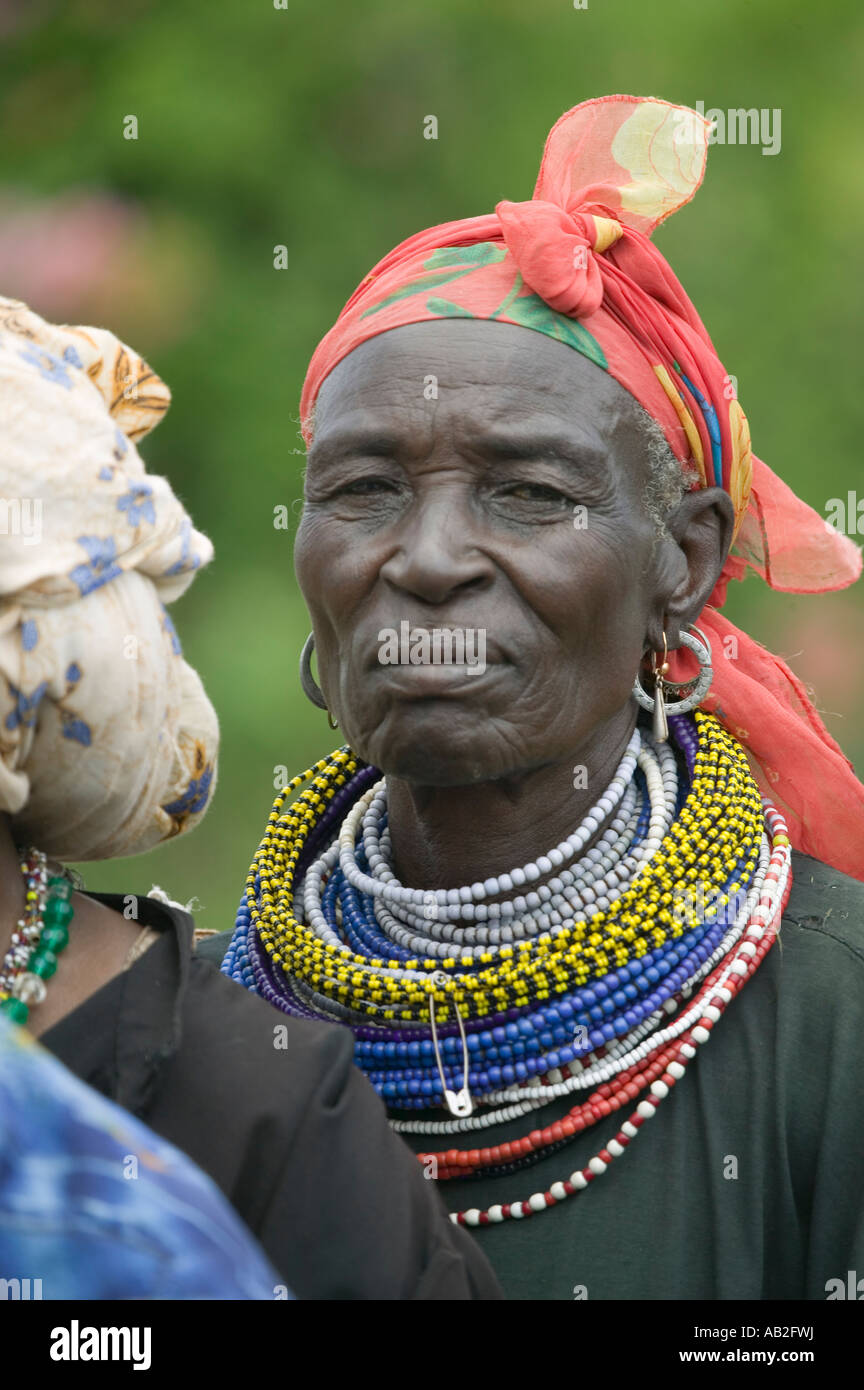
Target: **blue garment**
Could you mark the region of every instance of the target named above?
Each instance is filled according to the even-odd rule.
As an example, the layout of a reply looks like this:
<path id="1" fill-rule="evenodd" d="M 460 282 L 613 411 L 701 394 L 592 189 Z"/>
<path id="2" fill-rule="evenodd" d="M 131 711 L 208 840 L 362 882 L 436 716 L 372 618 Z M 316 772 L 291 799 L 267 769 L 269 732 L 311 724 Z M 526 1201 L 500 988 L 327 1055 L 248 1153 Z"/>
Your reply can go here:
<path id="1" fill-rule="evenodd" d="M 30 1038 L 0 1015 L 0 1298 L 89 1299 L 273 1299 L 293 1297 L 219 1190 L 187 1157 L 126 1112 L 82 1083 Z"/>

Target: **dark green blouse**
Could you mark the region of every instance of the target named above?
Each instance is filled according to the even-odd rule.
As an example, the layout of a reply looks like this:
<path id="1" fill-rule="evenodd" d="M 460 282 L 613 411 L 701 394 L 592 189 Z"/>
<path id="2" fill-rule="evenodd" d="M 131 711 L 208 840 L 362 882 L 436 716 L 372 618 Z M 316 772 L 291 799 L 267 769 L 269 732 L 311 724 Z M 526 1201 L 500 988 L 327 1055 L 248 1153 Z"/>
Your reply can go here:
<path id="1" fill-rule="evenodd" d="M 802 854 L 793 853 L 794 882 L 778 942 L 733 1002 L 682 1078 L 625 1152 L 586 1189 L 543 1213 L 474 1231 L 509 1297 L 517 1299 L 826 1299 L 837 1278 L 846 1284 L 850 1270 L 864 1275 L 864 885 Z M 440 1189 L 451 1211 L 525 1199 L 582 1167 L 613 1136 L 630 1109 L 619 1112 L 543 1161 L 512 1176 L 442 1183 Z M 528 1131 L 530 1117 L 471 1136 L 410 1140 L 414 1150 L 495 1145 Z M 549 1124 L 581 1097 L 544 1108 L 539 1124 Z M 228 936 L 208 942 L 208 952 L 220 957 Z"/>

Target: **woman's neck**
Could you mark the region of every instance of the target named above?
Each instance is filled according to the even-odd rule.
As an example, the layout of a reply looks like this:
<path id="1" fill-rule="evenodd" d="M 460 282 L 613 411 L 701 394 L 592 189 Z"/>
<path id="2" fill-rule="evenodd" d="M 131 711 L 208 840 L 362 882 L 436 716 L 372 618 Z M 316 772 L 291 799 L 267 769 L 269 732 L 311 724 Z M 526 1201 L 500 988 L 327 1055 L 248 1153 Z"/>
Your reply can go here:
<path id="1" fill-rule="evenodd" d="M 12 833 L 10 817 L 6 814 L 0 814 L 0 944 L 5 952 L 17 923 L 23 912 L 25 904 L 25 892 L 19 857 Z"/>
<path id="2" fill-rule="evenodd" d="M 628 707 L 567 757 L 529 772 L 477 784 L 452 787 L 423 786 L 388 777 L 388 818 L 394 871 L 401 882 L 419 889 L 450 888 L 481 881 L 536 859 L 572 833 L 605 792 L 623 756 L 636 722 Z M 586 850 L 604 832 L 602 826 L 586 845 Z"/>
<path id="3" fill-rule="evenodd" d="M 45 1002 L 34 1008 L 26 1026 L 38 1038 L 124 969 L 131 948 L 137 940 L 142 928 L 137 921 L 128 921 L 119 913 L 83 893 L 74 892 L 71 899 L 74 909 L 68 947 L 63 951 L 59 969 L 51 980 Z M 0 815 L 0 961 L 4 959 L 17 923 L 23 913 L 25 902 L 24 881 L 8 815 Z M 59 872 L 61 867 L 49 859 L 49 872 Z"/>

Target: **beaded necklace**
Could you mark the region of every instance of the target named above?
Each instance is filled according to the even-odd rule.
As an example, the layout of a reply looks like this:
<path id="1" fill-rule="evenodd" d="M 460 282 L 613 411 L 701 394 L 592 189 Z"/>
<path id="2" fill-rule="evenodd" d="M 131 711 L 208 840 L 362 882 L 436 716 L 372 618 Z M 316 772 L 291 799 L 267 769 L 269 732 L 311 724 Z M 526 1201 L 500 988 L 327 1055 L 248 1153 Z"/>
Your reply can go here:
<path id="1" fill-rule="evenodd" d="M 292 781 L 277 798 L 250 872 L 222 970 L 287 1014 L 342 1022 L 355 1032 L 355 1060 L 384 1099 L 404 1112 L 449 1106 L 450 1120 L 391 1120 L 396 1130 L 446 1134 L 467 1132 L 528 1114 L 562 1095 L 600 1083 L 597 1090 L 562 1119 L 508 1145 L 420 1154 L 421 1162 L 434 1161 L 439 1179 L 502 1175 L 529 1165 L 570 1142 L 579 1132 L 645 1092 L 631 1117 L 585 1169 L 524 1202 L 454 1214 L 452 1219 L 475 1226 L 543 1210 L 584 1187 L 621 1154 L 673 1085 L 772 943 L 791 885 L 789 840 L 782 818 L 759 794 L 743 751 L 713 716 L 700 712 L 669 720 L 687 772 L 680 776 L 673 751 L 637 728 L 608 789 L 575 832 L 530 865 L 463 887 L 423 892 L 398 883 L 391 866 L 385 779 L 344 746 Z M 305 781 L 310 784 L 287 809 L 284 803 Z"/>
<path id="2" fill-rule="evenodd" d="M 59 956 L 69 943 L 68 928 L 74 914 L 71 899 L 74 884 L 64 875 L 48 876 L 46 855 L 32 848 L 22 856 L 20 867 L 25 881 L 25 914 L 18 922 L 0 970 L 0 1010 L 16 1024 L 27 1024 L 31 1008 L 43 1002 L 47 991 L 46 981 L 56 973 Z"/>

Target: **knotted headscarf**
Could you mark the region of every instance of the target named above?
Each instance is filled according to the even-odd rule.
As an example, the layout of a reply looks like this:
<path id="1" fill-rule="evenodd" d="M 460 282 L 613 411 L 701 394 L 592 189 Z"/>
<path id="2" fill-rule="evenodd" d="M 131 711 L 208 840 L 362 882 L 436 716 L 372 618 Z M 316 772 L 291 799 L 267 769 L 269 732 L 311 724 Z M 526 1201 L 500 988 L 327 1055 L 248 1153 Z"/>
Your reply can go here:
<path id="1" fill-rule="evenodd" d="M 165 414 L 171 395 L 143 360 L 106 330 L 50 325 L 19 302 L 0 298 L 0 811 L 12 814 L 15 836 L 60 859 L 87 860 L 138 853 L 197 824 L 215 787 L 218 722 L 198 676 L 186 663 L 165 604 L 178 597 L 213 554 L 210 541 L 196 530 L 165 479 L 148 476 L 135 445 Z"/>
<path id="2" fill-rule="evenodd" d="M 731 495 L 735 515 L 734 543 L 708 604 L 696 621 L 712 642 L 714 682 L 701 707 L 714 712 L 744 746 L 760 787 L 787 817 L 794 846 L 859 879 L 864 879 L 864 788 L 817 713 L 802 683 L 782 661 L 719 614 L 730 578 L 742 579 L 749 566 L 772 588 L 789 592 L 820 592 L 844 588 L 859 578 L 863 562 L 857 545 L 836 531 L 751 452 L 748 424 L 733 386 L 691 301 L 650 237 L 660 223 L 694 196 L 704 176 L 710 123 L 690 108 L 620 94 L 583 103 L 562 115 L 548 137 L 532 200 L 498 203 L 494 213 L 435 226 L 402 242 L 365 277 L 312 357 L 300 401 L 306 441 L 311 438 L 314 403 L 324 378 L 354 347 L 379 333 L 410 323 L 453 317 L 492 319 L 540 331 L 584 354 L 623 385 L 661 426 L 676 456 L 699 486 L 720 486 Z M 673 653 L 669 677 L 683 681 L 692 674 L 692 659 Z"/>

